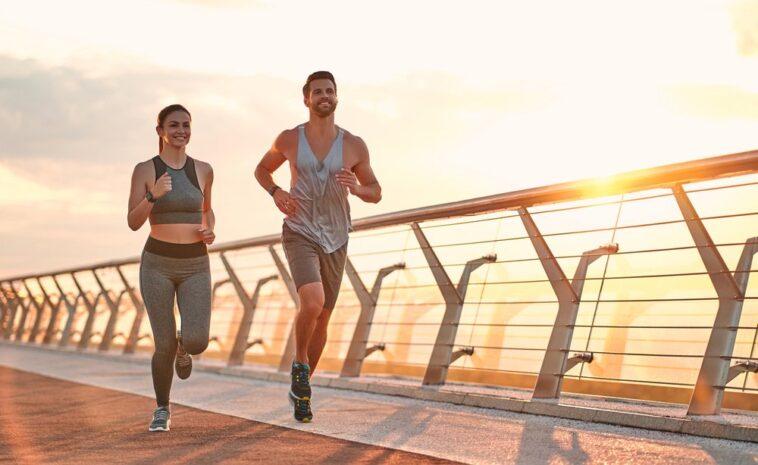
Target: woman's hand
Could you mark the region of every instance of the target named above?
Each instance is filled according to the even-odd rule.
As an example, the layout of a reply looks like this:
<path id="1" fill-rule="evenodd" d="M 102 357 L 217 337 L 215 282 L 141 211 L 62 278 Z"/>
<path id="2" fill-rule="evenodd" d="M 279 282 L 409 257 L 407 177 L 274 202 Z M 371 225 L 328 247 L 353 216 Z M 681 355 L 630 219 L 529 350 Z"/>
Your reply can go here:
<path id="1" fill-rule="evenodd" d="M 157 179 L 153 187 L 150 191 L 153 197 L 157 199 L 162 197 L 168 192 L 172 190 L 172 181 L 170 175 L 167 173 L 165 173 Z"/>
<path id="2" fill-rule="evenodd" d="M 201 227 L 198 231 L 201 236 L 201 240 L 206 244 L 209 245 L 213 243 L 215 239 L 215 234 L 212 229 L 205 227 Z"/>

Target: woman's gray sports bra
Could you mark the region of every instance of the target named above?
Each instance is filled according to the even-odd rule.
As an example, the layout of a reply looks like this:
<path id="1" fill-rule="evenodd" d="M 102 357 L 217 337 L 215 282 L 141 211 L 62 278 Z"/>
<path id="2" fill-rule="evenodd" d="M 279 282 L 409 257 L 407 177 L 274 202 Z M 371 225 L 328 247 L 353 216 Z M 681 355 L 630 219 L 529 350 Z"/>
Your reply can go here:
<path id="1" fill-rule="evenodd" d="M 165 164 L 158 155 L 152 159 L 154 164 L 156 181 L 167 171 L 172 181 L 172 189 L 155 202 L 149 218 L 151 224 L 202 224 L 203 194 L 199 184 L 193 159 L 187 156 L 185 164 L 181 169 L 174 169 Z"/>

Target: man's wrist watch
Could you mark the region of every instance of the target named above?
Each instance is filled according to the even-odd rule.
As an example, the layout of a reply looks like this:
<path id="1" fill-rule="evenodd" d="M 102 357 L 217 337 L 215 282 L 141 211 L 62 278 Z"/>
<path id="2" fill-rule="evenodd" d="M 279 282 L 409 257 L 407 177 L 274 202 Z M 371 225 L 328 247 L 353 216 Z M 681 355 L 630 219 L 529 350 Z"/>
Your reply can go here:
<path id="1" fill-rule="evenodd" d="M 280 189 L 280 187 L 276 185 L 273 185 L 268 191 L 268 193 L 272 196 L 273 196 L 275 192 L 279 189 Z"/>
<path id="2" fill-rule="evenodd" d="M 146 200 L 150 203 L 155 203 L 157 200 L 157 198 L 153 196 L 153 194 L 148 190 L 145 196 Z"/>

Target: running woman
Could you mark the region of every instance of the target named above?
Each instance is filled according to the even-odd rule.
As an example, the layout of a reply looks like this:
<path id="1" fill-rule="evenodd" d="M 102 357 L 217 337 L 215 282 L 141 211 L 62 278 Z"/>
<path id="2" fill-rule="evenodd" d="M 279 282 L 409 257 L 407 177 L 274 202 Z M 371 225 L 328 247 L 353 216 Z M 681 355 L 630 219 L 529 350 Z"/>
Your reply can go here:
<path id="1" fill-rule="evenodd" d="M 191 354 L 202 353 L 208 345 L 211 307 L 211 282 L 207 245 L 213 244 L 215 219 L 211 204 L 211 189 L 214 172 L 209 164 L 189 157 L 185 151 L 191 135 L 191 114 L 182 106 L 174 103 L 158 113 L 156 130 L 159 137 L 159 155 L 136 165 L 132 176 L 127 218 L 129 227 L 136 232 L 149 218 L 150 232 L 142 254 L 140 269 L 140 289 L 152 329 L 155 349 L 152 359 L 152 375 L 157 405 L 148 431 L 169 431 L 171 424 L 169 398 L 175 366 L 177 375 L 181 379 L 189 378 L 192 368 Z M 181 331 L 177 332 L 174 311 L 175 298 L 181 315 Z"/>

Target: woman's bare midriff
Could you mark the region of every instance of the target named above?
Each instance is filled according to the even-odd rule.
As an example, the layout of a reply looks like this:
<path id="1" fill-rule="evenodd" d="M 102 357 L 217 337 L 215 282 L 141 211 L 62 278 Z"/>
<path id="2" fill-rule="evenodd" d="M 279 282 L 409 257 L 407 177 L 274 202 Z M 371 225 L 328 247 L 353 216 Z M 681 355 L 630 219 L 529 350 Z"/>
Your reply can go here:
<path id="1" fill-rule="evenodd" d="M 199 224 L 159 224 L 157 225 L 151 225 L 151 229 L 150 236 L 160 241 L 172 243 L 183 244 L 195 243 L 201 241 L 202 237 L 199 231 L 203 226 Z"/>

